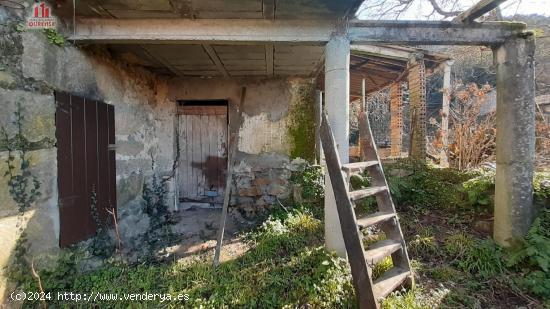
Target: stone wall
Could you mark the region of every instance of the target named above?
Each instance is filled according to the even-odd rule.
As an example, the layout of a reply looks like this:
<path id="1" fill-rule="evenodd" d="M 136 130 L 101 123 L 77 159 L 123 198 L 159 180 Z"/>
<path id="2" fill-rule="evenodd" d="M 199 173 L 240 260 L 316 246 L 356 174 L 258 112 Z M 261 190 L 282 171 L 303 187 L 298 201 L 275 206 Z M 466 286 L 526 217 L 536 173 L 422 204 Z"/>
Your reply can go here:
<path id="1" fill-rule="evenodd" d="M 229 106 L 229 118 L 230 134 L 237 133 L 238 142 L 232 187 L 231 214 L 246 222 L 252 221 L 267 210 L 280 199 L 288 198 L 291 192 L 289 181 L 292 172 L 306 162 L 292 154 L 294 149 L 301 148 L 307 153 L 314 154 L 314 137 L 308 138 L 309 144 L 295 138 L 292 133 L 296 128 L 296 122 L 300 120 L 305 128 L 303 133 L 306 137 L 314 132 L 313 113 L 313 102 L 314 83 L 313 79 L 293 78 L 278 78 L 212 79 L 189 78 L 170 80 L 170 96 L 180 100 L 211 99 L 227 99 Z M 306 108 L 311 108 L 311 124 L 302 114 Z M 296 143 L 303 143 L 297 148 Z M 243 87 L 245 95 L 242 99 Z"/>
<path id="2" fill-rule="evenodd" d="M 0 8 L 1 33 L 0 72 L 0 99 L 4 111 L 0 115 L 0 126 L 5 128 L 11 139 L 17 133 L 16 126 L 12 123 L 17 104 L 21 104 L 24 116 L 23 135 L 36 148 L 30 153 L 32 174 L 37 176 L 40 183 L 40 196 L 32 208 L 19 217 L 17 207 L 10 193 L 4 172 L 7 168 L 7 148 L 0 145 L 0 222 L 2 229 L 0 237 L 0 268 L 4 272 L 4 267 L 12 258 L 16 240 L 19 234 L 17 225 L 23 222 L 22 230 L 26 233 L 29 245 L 29 256 L 33 256 L 38 266 L 49 266 L 58 252 L 59 216 L 57 193 L 57 151 L 55 147 L 55 107 L 54 90 L 61 90 L 88 98 L 100 100 L 115 105 L 117 154 L 117 188 L 120 227 L 132 227 L 122 230 L 129 231 L 122 236 L 132 237 L 144 233 L 147 228 L 147 220 L 141 211 L 140 198 L 144 180 L 153 173 L 151 166 L 154 159 L 156 174 L 168 174 L 172 165 L 173 155 L 173 120 L 175 107 L 167 97 L 167 84 L 163 79 L 139 68 L 132 67 L 114 60 L 101 48 L 81 50 L 68 44 L 61 47 L 51 44 L 41 30 L 19 30 L 19 24 L 23 21 L 22 12 Z M 0 300 L 4 295 L 6 279 L 1 275 L 0 290 Z"/>

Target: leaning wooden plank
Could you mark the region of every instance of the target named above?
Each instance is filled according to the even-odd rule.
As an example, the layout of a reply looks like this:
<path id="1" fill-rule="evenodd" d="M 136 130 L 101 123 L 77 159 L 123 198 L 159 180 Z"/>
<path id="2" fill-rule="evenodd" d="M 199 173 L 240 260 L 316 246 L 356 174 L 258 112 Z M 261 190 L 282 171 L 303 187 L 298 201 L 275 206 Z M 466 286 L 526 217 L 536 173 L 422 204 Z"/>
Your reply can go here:
<path id="1" fill-rule="evenodd" d="M 347 253 L 352 273 L 353 283 L 357 294 L 357 298 L 360 308 L 377 308 L 378 306 L 372 291 L 372 282 L 369 275 L 370 271 L 366 263 L 364 253 L 364 249 L 356 222 L 352 204 L 349 198 L 344 178 L 341 169 L 339 156 L 336 150 L 336 146 L 332 132 L 326 115 L 324 113 L 320 130 L 322 146 L 324 151 L 326 163 L 332 185 L 342 232 Z"/>
<path id="2" fill-rule="evenodd" d="M 380 161 L 376 146 L 370 126 L 368 114 L 363 112 L 359 116 L 359 134 L 362 141 L 362 153 L 366 158 L 368 160 L 373 160 Z M 403 250 L 399 250 L 392 254 L 392 259 L 395 266 L 408 270 L 410 270 L 410 264 L 406 248 L 406 244 L 399 224 L 394 225 L 389 224 L 382 226 L 382 229 L 390 239 L 396 240 L 400 240 Z M 379 211 L 390 213 L 396 213 L 395 208 L 391 196 L 390 191 L 386 190 L 380 194 L 376 194 L 376 198 Z M 378 164 L 368 168 L 369 175 L 372 177 L 372 185 L 377 186 L 382 186 L 387 188 L 388 186 L 384 173 L 382 165 Z M 411 278 L 411 286 L 412 284 L 412 276 Z"/>
<path id="3" fill-rule="evenodd" d="M 220 226 L 218 232 L 217 238 L 217 242 L 214 259 L 214 266 L 219 265 L 219 261 L 223 239 L 224 232 L 230 196 L 231 186 L 231 180 L 233 168 L 235 164 L 235 154 L 238 147 L 238 138 L 237 134 L 233 133 L 229 141 L 229 148 L 227 178 L 226 182 L 224 200 L 222 210 L 222 214 L 220 220 Z M 246 94 L 246 87 L 242 87 L 241 91 L 240 106 L 244 105 Z M 227 128 L 231 127 L 231 119 L 227 126 Z"/>
<path id="4" fill-rule="evenodd" d="M 230 199 L 231 183 L 233 167 L 235 162 L 235 155 L 237 147 L 237 140 L 233 134 L 230 143 L 230 152 L 228 158 L 228 166 L 226 182 L 222 211 L 217 237 L 217 242 L 215 251 L 214 262 L 214 266 L 218 266 L 223 238 L 224 233 L 229 201 Z"/>

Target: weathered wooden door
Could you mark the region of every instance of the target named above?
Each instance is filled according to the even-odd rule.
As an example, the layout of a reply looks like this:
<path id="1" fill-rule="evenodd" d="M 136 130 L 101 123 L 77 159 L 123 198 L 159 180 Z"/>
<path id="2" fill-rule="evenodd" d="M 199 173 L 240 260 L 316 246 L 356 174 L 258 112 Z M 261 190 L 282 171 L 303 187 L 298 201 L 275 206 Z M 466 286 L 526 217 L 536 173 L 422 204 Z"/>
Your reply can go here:
<path id="1" fill-rule="evenodd" d="M 116 180 L 115 151 L 108 146 L 115 143 L 114 106 L 62 92 L 56 92 L 56 126 L 58 179 L 60 226 L 59 244 L 63 247 L 70 245 L 94 235 L 97 228 L 97 223 L 102 224 L 109 221 L 110 216 L 107 211 L 116 210 Z"/>
<path id="2" fill-rule="evenodd" d="M 181 202 L 200 202 L 219 203 L 223 202 L 223 194 L 225 187 L 225 178 L 227 166 L 227 128 L 228 122 L 227 105 L 216 105 L 205 101 L 206 105 L 194 105 L 190 103 L 178 106 L 178 128 L 180 151 L 180 158 L 178 174 L 178 191 Z"/>

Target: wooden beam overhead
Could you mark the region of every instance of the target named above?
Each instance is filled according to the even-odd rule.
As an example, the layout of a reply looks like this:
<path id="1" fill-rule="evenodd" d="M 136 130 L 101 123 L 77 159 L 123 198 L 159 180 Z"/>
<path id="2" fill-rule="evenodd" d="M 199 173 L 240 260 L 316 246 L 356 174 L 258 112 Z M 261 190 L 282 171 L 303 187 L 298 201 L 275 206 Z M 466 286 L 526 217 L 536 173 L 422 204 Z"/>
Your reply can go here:
<path id="1" fill-rule="evenodd" d="M 208 44 L 204 44 L 202 45 L 205 51 L 213 62 L 217 68 L 224 77 L 229 77 L 229 75 L 226 69 L 221 61 L 218 56 L 215 50 Z"/>
<path id="2" fill-rule="evenodd" d="M 194 19 L 96 19 L 82 18 L 77 20 L 75 34 L 68 39 L 82 43 L 153 44 L 181 44 L 214 42 L 218 44 L 287 43 L 307 45 L 326 44 L 335 30 L 334 22 L 325 20 L 284 20 Z M 423 45 L 500 45 L 508 37 L 521 34 L 525 29 L 525 23 L 496 22 L 474 23 L 468 24 L 444 21 L 367 21 L 351 20 L 349 24 L 348 36 L 352 44 L 388 44 Z"/>
<path id="3" fill-rule="evenodd" d="M 379 64 L 383 64 L 393 66 L 402 67 L 406 67 L 407 62 L 402 60 L 396 60 L 392 58 L 387 58 L 379 56 L 373 55 L 367 55 L 369 56 L 362 55 L 358 55 L 352 54 L 352 58 L 367 59 L 371 62 Z"/>
<path id="4" fill-rule="evenodd" d="M 469 9 L 463 12 L 457 16 L 454 20 L 457 21 L 468 23 L 472 22 L 476 19 L 496 8 L 502 3 L 507 0 L 481 0 Z"/>
<path id="5" fill-rule="evenodd" d="M 410 57 L 412 53 L 410 52 L 392 48 L 391 47 L 374 45 L 352 45 L 351 48 L 352 52 L 358 52 L 358 54 L 379 55 L 390 58 L 395 59 L 407 61 Z"/>
<path id="6" fill-rule="evenodd" d="M 265 47 L 265 54 L 266 68 L 266 72 L 268 76 L 273 76 L 274 74 L 274 48 L 273 44 L 266 44 Z"/>
<path id="7" fill-rule="evenodd" d="M 173 66 L 169 64 L 169 62 L 161 56 L 157 55 L 155 55 L 145 47 L 141 46 L 136 47 L 140 49 L 144 52 L 146 56 L 160 64 L 174 74 L 178 76 L 183 76 L 183 73 L 179 70 Z"/>
<path id="8" fill-rule="evenodd" d="M 271 20 L 273 20 L 275 17 L 275 0 L 262 0 L 262 11 L 264 19 Z"/>

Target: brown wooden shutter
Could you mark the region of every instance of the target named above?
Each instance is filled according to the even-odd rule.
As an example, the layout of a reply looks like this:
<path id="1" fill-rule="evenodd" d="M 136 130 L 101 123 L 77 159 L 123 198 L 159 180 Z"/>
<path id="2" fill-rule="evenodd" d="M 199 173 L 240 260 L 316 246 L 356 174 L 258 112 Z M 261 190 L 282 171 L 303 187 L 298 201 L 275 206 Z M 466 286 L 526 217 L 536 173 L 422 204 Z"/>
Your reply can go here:
<path id="1" fill-rule="evenodd" d="M 60 246 L 64 247 L 86 239 L 95 234 L 97 226 L 91 212 L 91 197 L 95 191 L 97 198 L 97 210 L 102 223 L 110 222 L 110 218 L 107 213 L 108 209 L 116 209 L 116 177 L 115 154 L 114 149 L 109 149 L 109 144 L 114 144 L 114 107 L 105 103 L 87 99 L 62 92 L 56 92 L 55 96 L 57 105 L 56 116 L 56 130 L 58 161 L 58 179 L 60 222 Z"/>

